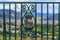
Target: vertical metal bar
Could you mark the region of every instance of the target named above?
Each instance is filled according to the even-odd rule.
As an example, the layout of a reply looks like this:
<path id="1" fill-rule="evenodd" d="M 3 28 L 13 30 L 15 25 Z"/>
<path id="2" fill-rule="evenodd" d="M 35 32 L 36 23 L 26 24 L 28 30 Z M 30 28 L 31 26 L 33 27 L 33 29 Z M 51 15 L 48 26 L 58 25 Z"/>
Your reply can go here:
<path id="1" fill-rule="evenodd" d="M 15 40 L 16 40 L 16 19 L 17 21 L 16 16 L 17 16 L 16 11 L 16 2 L 15 5 Z"/>
<path id="2" fill-rule="evenodd" d="M 37 4 L 35 2 L 35 40 L 38 40 L 36 39 L 37 37 L 37 11 L 36 13 L 37 8 Z"/>
<path id="3" fill-rule="evenodd" d="M 21 40 L 22 40 L 22 21 L 23 23 L 22 18 L 22 2 L 21 5 Z"/>
<path id="4" fill-rule="evenodd" d="M 6 29 L 5 18 L 5 3 L 3 3 L 3 27 L 4 25 L 3 30 L 3 40 L 6 40 Z"/>
<path id="5" fill-rule="evenodd" d="M 54 2 L 53 4 L 53 23 L 52 34 L 52 40 L 54 40 Z"/>
<path id="6" fill-rule="evenodd" d="M 11 40 L 11 6 L 9 2 L 9 40 Z"/>
<path id="7" fill-rule="evenodd" d="M 3 13 L 3 40 L 4 40 L 4 11 Z M 3 8 L 4 10 L 4 7 Z"/>
<path id="8" fill-rule="evenodd" d="M 4 39 L 4 21 L 6 21 L 4 20 L 4 12 L 3 12 L 3 40 L 6 40 Z M 4 5 L 3 5 L 3 9 L 4 9 Z M 4 11 L 4 10 L 3 11 Z"/>
<path id="9" fill-rule="evenodd" d="M 58 40 L 60 40 L 60 2 L 59 5 L 58 12 L 59 10 L 58 14 L 59 12 L 58 17 L 58 21 L 59 29 L 59 33 Z"/>
<path id="10" fill-rule="evenodd" d="M 48 2 L 47 4 L 47 40 L 48 40 Z"/>
<path id="11" fill-rule="evenodd" d="M 41 2 L 41 40 L 43 40 L 43 4 Z"/>

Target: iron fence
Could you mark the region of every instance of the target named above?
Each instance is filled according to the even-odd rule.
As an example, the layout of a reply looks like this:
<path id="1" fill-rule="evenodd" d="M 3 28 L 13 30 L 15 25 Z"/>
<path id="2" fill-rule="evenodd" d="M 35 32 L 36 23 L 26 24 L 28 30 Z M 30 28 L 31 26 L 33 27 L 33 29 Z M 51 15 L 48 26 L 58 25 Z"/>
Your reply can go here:
<path id="1" fill-rule="evenodd" d="M 16 35 L 18 34 L 16 32 L 18 30 L 16 29 L 17 28 L 17 18 L 19 18 L 17 17 L 17 4 L 20 4 L 20 6 L 19 7 L 22 7 L 20 8 L 20 14 L 19 17 L 20 17 L 21 23 L 20 26 L 19 25 L 20 29 L 19 28 L 20 32 L 19 33 L 20 35 L 19 36 L 20 36 L 20 39 L 19 40 L 25 40 L 25 39 L 23 39 L 23 29 L 22 28 L 23 28 L 23 14 L 26 13 L 29 10 L 29 11 L 31 11 L 32 15 L 34 16 L 34 27 L 35 27 L 35 33 L 34 34 L 36 35 L 34 36 L 35 39 L 34 40 L 38 40 L 37 38 L 37 31 L 38 29 L 37 28 L 38 26 L 37 26 L 37 5 L 40 4 L 41 6 L 40 7 L 42 8 L 40 10 L 41 10 L 41 14 L 40 15 L 41 15 L 41 20 L 40 21 L 41 22 L 41 25 L 39 24 L 41 28 L 41 31 L 40 31 L 41 33 L 40 34 L 41 36 L 39 37 L 40 39 L 39 40 L 60 40 L 60 18 L 59 17 L 60 17 L 60 2 L 0 2 L 0 4 L 3 4 L 3 34 L 2 35 L 3 35 L 3 38 L 2 38 L 3 40 L 13 40 L 13 39 L 11 39 L 11 36 L 12 34 L 11 34 L 11 15 L 12 14 L 10 9 L 11 9 L 11 4 L 15 4 L 15 10 L 14 11 L 15 11 L 15 13 L 14 16 L 16 17 L 14 19 L 15 20 L 15 26 L 14 27 L 15 27 L 15 33 L 13 34 L 15 38 L 15 40 L 17 40 L 17 36 Z M 49 39 L 49 28 L 48 27 L 49 25 L 48 21 L 49 21 L 48 15 L 49 16 L 49 7 L 48 8 L 49 4 L 52 4 L 52 7 L 53 7 L 53 13 L 52 13 L 53 14 L 53 17 L 52 17 L 53 19 L 52 19 L 52 29 L 51 30 L 52 30 L 52 39 Z M 58 29 L 59 31 L 58 31 L 58 35 L 56 36 L 57 38 L 56 39 L 54 38 L 55 37 L 54 32 L 55 30 L 54 29 L 55 28 L 55 25 L 54 25 L 55 23 L 54 22 L 55 21 L 54 18 L 55 17 L 54 14 L 55 14 L 55 11 L 54 11 L 56 9 L 54 8 L 55 6 L 53 5 L 58 4 L 58 24 L 57 25 L 58 25 Z M 46 21 L 47 23 L 46 23 L 46 30 L 48 30 L 46 31 L 46 39 L 43 39 L 44 38 L 44 35 L 43 34 L 44 34 L 43 29 L 45 27 L 43 26 L 44 24 L 43 24 L 43 16 L 45 16 L 43 15 L 43 11 L 44 9 L 43 9 L 43 4 L 46 4 L 47 6 L 46 6 L 47 10 L 46 10 L 47 11 L 47 14 L 46 14 L 47 16 L 46 15 L 47 18 Z M 6 33 L 8 31 L 6 30 L 7 28 L 6 28 L 6 16 L 5 16 L 6 14 L 5 14 L 6 12 L 5 12 L 5 4 L 9 4 L 9 24 L 8 25 L 9 25 L 9 33 L 8 34 L 9 34 L 9 39 L 7 39 L 7 33 Z M 29 7 L 27 7 L 28 8 L 28 10 L 26 9 L 26 6 L 27 4 L 33 6 L 32 10 L 30 10 L 31 8 L 29 9 Z M 25 7 L 25 8 L 24 7 Z M 29 13 L 29 12 L 28 12 Z M 34 14 L 34 15 L 33 14 Z M 20 33 L 21 33 L 21 34 Z"/>

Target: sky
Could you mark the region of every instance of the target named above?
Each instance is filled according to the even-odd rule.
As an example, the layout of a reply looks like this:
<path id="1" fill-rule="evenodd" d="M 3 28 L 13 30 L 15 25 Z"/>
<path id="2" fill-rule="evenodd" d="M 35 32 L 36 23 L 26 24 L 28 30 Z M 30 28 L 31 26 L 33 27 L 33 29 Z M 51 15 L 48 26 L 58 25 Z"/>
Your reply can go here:
<path id="1" fill-rule="evenodd" d="M 0 2 L 60 2 L 60 0 L 0 0 Z M 43 4 L 43 13 L 47 13 L 47 7 L 46 4 Z M 49 13 L 53 13 L 53 7 L 52 4 L 49 4 Z M 41 12 L 41 10 L 40 9 L 41 9 L 41 5 L 40 4 L 37 4 L 37 12 Z M 54 5 L 55 8 L 54 11 L 55 11 L 55 13 L 58 13 L 58 4 L 55 4 L 55 6 Z M 9 4 L 6 4 L 5 7 L 6 9 L 9 9 Z M 15 5 L 14 4 L 11 4 L 11 9 L 13 9 L 14 10 L 14 7 Z M 2 9 L 3 8 L 3 5 L 2 4 L 0 4 L 0 9 Z M 19 7 L 20 5 L 17 6 Z M 18 8 L 17 9 L 18 10 Z M 40 9 L 39 8 L 40 8 Z"/>

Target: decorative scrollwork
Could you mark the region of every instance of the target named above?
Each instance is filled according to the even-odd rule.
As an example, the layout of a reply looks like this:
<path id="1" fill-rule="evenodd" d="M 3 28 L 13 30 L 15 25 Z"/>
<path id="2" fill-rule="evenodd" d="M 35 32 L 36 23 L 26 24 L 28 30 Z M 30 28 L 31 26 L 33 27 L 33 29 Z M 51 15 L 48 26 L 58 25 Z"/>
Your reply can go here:
<path id="1" fill-rule="evenodd" d="M 34 13 L 35 11 L 35 4 L 22 4 L 22 12 L 24 13 L 29 12 Z"/>
<path id="2" fill-rule="evenodd" d="M 32 18 L 35 17 L 33 16 L 33 13 L 35 13 L 35 4 L 33 4 L 31 3 L 31 4 L 22 4 L 22 13 L 25 13 L 23 14 L 24 22 L 23 23 L 24 24 L 23 26 L 25 30 L 27 35 L 28 35 L 28 37 L 30 37 L 31 38 L 32 35 L 31 34 L 34 26 L 33 26 L 33 21 Z M 31 35 L 31 36 L 30 35 Z"/>

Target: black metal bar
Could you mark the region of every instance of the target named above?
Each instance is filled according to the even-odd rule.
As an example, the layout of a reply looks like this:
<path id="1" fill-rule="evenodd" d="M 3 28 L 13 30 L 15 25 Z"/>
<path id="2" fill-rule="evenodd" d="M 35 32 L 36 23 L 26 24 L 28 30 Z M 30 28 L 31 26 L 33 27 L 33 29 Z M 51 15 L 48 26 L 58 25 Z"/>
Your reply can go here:
<path id="1" fill-rule="evenodd" d="M 5 3 L 3 3 L 3 40 L 6 40 L 6 28 L 5 17 Z"/>
<path id="2" fill-rule="evenodd" d="M 53 23 L 52 34 L 52 40 L 54 40 L 54 2 L 53 4 Z"/>
<path id="3" fill-rule="evenodd" d="M 16 21 L 17 20 L 16 17 L 17 16 L 16 9 L 16 2 L 15 5 L 15 40 L 16 40 L 16 24 L 17 26 Z"/>
<path id="4" fill-rule="evenodd" d="M 22 40 L 22 23 L 23 21 L 22 18 L 23 20 L 22 15 L 22 2 L 21 5 L 21 40 Z"/>
<path id="5" fill-rule="evenodd" d="M 3 40 L 4 40 L 4 11 L 3 13 Z"/>
<path id="6" fill-rule="evenodd" d="M 35 40 L 38 40 L 36 39 L 37 37 L 37 11 L 36 13 L 37 7 L 36 8 L 37 4 L 35 2 Z"/>
<path id="7" fill-rule="evenodd" d="M 59 5 L 58 11 L 59 11 L 58 17 L 58 21 L 59 29 L 59 33 L 58 40 L 60 40 L 60 2 Z"/>
<path id="8" fill-rule="evenodd" d="M 43 40 L 43 4 L 41 2 L 41 40 Z"/>
<path id="9" fill-rule="evenodd" d="M 48 3 L 47 6 L 47 40 L 48 40 L 48 9 L 49 11 L 48 7 Z"/>
<path id="10" fill-rule="evenodd" d="M 11 40 L 11 5 L 9 3 L 9 40 Z"/>

